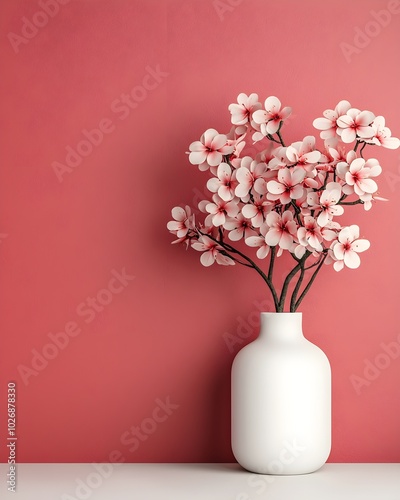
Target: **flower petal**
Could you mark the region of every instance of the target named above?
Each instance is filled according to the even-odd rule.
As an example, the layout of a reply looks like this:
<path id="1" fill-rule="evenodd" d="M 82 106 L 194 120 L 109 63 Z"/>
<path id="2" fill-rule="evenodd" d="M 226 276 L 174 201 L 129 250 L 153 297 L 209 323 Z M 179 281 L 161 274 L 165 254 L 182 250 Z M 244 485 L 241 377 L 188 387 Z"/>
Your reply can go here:
<path id="1" fill-rule="evenodd" d="M 171 212 L 173 218 L 177 221 L 184 221 L 187 217 L 186 211 L 181 207 L 174 207 Z"/>
<path id="2" fill-rule="evenodd" d="M 285 193 L 286 188 L 284 185 L 276 181 L 272 180 L 267 183 L 267 188 L 270 193 L 275 194 L 282 194 L 284 191 Z"/>
<path id="3" fill-rule="evenodd" d="M 267 116 L 266 112 L 263 110 L 256 110 L 252 115 L 252 119 L 253 119 L 255 123 L 259 124 L 266 123 L 267 119 L 268 119 Z"/>
<path id="4" fill-rule="evenodd" d="M 352 250 L 347 250 L 344 255 L 344 262 L 346 266 L 352 269 L 358 268 L 359 267 L 361 262 L 360 258 L 356 252 Z"/>
<path id="5" fill-rule="evenodd" d="M 211 146 L 212 149 L 217 150 L 221 148 L 225 145 L 226 145 L 227 139 L 226 135 L 222 134 L 218 134 L 212 139 Z"/>
<path id="6" fill-rule="evenodd" d="M 308 163 L 316 163 L 320 160 L 321 154 L 320 152 L 315 150 L 316 151 L 309 152 L 303 155 L 302 158 Z"/>
<path id="7" fill-rule="evenodd" d="M 210 128 L 205 131 L 201 138 L 201 142 L 207 147 L 210 147 L 213 139 L 217 134 L 218 136 L 218 131 L 214 129 Z"/>
<path id="8" fill-rule="evenodd" d="M 220 152 L 216 151 L 211 151 L 213 152 L 208 153 L 207 158 L 207 163 L 211 166 L 217 166 L 221 163 L 222 159 L 222 155 Z"/>
<path id="9" fill-rule="evenodd" d="M 245 242 L 246 244 L 251 247 L 259 247 L 265 243 L 265 239 L 259 236 L 252 236 L 247 238 L 246 237 Z"/>
<path id="10" fill-rule="evenodd" d="M 327 118 L 316 118 L 313 122 L 313 126 L 318 130 L 328 130 L 332 128 L 332 120 L 330 120 Z"/>
<path id="11" fill-rule="evenodd" d="M 208 267 L 212 265 L 214 263 L 215 259 L 213 254 L 212 251 L 206 251 L 208 252 L 204 252 L 200 257 L 201 264 L 206 267 Z"/>
<path id="12" fill-rule="evenodd" d="M 198 165 L 202 163 L 206 160 L 207 156 L 207 153 L 204 151 L 194 151 L 189 154 L 189 162 L 194 165 Z"/>
<path id="13" fill-rule="evenodd" d="M 277 97 L 273 96 L 269 96 L 265 101 L 264 105 L 267 112 L 273 114 L 278 113 L 281 107 L 281 103 L 280 101 Z"/>
<path id="14" fill-rule="evenodd" d="M 279 242 L 279 246 L 283 249 L 289 250 L 293 242 L 293 238 L 292 237 L 289 233 L 285 232 L 283 232 Z"/>
<path id="15" fill-rule="evenodd" d="M 341 138 L 344 143 L 349 143 L 353 142 L 356 138 L 356 133 L 354 129 L 350 128 L 345 128 L 341 130 Z"/>
<path id="16" fill-rule="evenodd" d="M 353 248 L 355 252 L 360 253 L 365 251 L 370 248 L 370 243 L 368 240 L 364 239 L 360 239 L 353 242 L 352 247 Z"/>
<path id="17" fill-rule="evenodd" d="M 278 245 L 279 242 L 281 237 L 281 232 L 277 229 L 273 229 L 275 228 L 271 229 L 270 229 L 266 235 L 265 240 L 266 243 L 270 246 L 274 246 Z"/>
<path id="18" fill-rule="evenodd" d="M 359 186 L 364 192 L 369 193 L 374 193 L 377 191 L 378 187 L 376 182 L 372 179 L 361 179 L 358 183 Z"/>

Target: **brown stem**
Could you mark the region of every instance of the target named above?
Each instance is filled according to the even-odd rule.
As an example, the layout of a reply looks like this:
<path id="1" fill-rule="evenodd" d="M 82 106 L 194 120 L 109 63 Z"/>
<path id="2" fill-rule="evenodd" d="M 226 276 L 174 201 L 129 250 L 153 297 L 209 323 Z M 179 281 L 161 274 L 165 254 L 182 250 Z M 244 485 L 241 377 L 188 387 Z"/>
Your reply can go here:
<path id="1" fill-rule="evenodd" d="M 292 312 L 295 312 L 304 298 L 314 281 L 326 258 L 327 256 L 327 252 L 318 264 L 317 268 L 312 275 L 308 283 L 304 289 L 298 300 L 296 301 L 294 311 Z"/>
<path id="2" fill-rule="evenodd" d="M 359 199 L 357 200 L 348 202 L 344 202 L 344 201 L 337 203 L 340 205 L 350 205 L 363 204 L 365 203 L 361 200 Z"/>
<path id="3" fill-rule="evenodd" d="M 304 262 L 302 262 L 301 265 L 301 270 L 300 275 L 292 294 L 290 304 L 290 312 L 295 312 L 295 308 L 297 296 L 304 278 L 305 272 Z"/>
<path id="4" fill-rule="evenodd" d="M 288 290 L 289 285 L 291 281 L 298 271 L 302 269 L 302 265 L 304 268 L 304 263 L 308 257 L 312 253 L 307 250 L 301 259 L 295 259 L 298 263 L 289 273 L 284 281 L 279 302 L 279 308 L 278 312 L 283 312 L 284 308 L 285 301 Z"/>
<path id="5" fill-rule="evenodd" d="M 243 253 L 231 245 L 221 240 L 215 238 L 209 234 L 203 233 L 198 229 L 199 234 L 206 236 L 226 250 L 228 256 L 240 264 L 245 265 L 248 267 L 252 267 L 262 278 L 266 283 L 270 290 L 272 294 L 276 311 L 278 312 L 279 303 L 277 294 L 272 282 L 259 266 L 247 256 Z M 239 254 L 249 264 L 244 264 L 240 261 L 234 258 L 230 253 Z"/>
<path id="6" fill-rule="evenodd" d="M 271 247 L 270 264 L 269 262 L 268 278 L 269 280 L 272 284 L 274 266 L 276 254 L 276 247 Z"/>
<path id="7" fill-rule="evenodd" d="M 360 156 L 363 158 L 364 158 L 362 152 L 363 154 L 363 151 L 367 144 L 365 141 L 359 152 Z"/>
<path id="8" fill-rule="evenodd" d="M 279 138 L 280 142 L 283 147 L 285 147 L 285 144 L 281 135 L 280 130 L 283 124 L 283 122 L 282 120 L 279 128 L 277 132 L 276 133 Z"/>

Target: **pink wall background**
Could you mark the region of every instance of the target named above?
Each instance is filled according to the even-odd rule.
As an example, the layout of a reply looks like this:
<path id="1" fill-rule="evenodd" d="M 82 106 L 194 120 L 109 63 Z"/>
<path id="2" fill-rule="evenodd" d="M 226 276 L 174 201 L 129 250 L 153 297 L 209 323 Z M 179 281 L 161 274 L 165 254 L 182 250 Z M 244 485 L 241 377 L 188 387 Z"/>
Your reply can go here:
<path id="1" fill-rule="evenodd" d="M 1 397 L 1 434 L 6 433 L 5 404 L 7 382 L 16 380 L 18 395 L 18 462 L 166 461 L 199 462 L 233 461 L 230 445 L 230 366 L 235 353 L 256 335 L 257 304 L 266 300 L 268 294 L 260 279 L 245 269 L 202 268 L 198 253 L 169 245 L 172 239 L 165 227 L 172 205 L 197 201 L 206 178 L 189 164 L 184 151 L 209 126 L 224 132 L 231 128 L 227 107 L 240 92 L 258 92 L 262 99 L 275 94 L 295 111 L 285 135 L 289 142 L 315 132 L 311 120 L 342 99 L 385 116 L 395 136 L 400 134 L 398 89 L 400 85 L 397 51 L 400 41 L 400 3 L 395 0 L 324 1 L 208 0 L 74 0 L 53 8 L 52 19 L 36 13 L 43 10 L 38 1 L 4 0 L 0 3 L 1 97 L 0 245 Z M 380 179 L 380 193 L 391 201 L 376 205 L 368 215 L 358 206 L 351 212 L 350 221 L 358 223 L 373 246 L 363 256 L 360 270 L 337 273 L 327 266 L 303 305 L 305 334 L 328 354 L 333 369 L 333 445 L 330 462 L 400 462 L 400 360 L 383 356 L 382 342 L 400 350 L 398 293 L 399 273 L 396 261 L 400 240 L 397 221 L 400 186 L 400 153 L 381 149 L 376 152 L 385 170 Z M 59 182 L 52 165 L 65 162 L 67 145 L 75 149 L 85 132 L 100 127 L 107 131 L 90 153 Z M 10 42 L 9 33 L 20 35 L 25 19 L 44 25 L 29 39 Z M 68 345 L 54 351 L 50 335 L 64 331 L 67 323 L 71 334 Z M 31 369 L 35 350 L 55 358 L 21 377 L 22 365 Z M 386 366 L 365 379 L 365 360 Z M 121 99 L 134 88 L 133 109 L 122 108 Z M 112 275 L 123 270 L 133 278 L 118 286 Z M 356 392 L 350 377 L 363 377 L 367 383 Z M 372 11 L 392 10 L 377 22 Z M 230 351 L 226 342 L 229 334 L 238 341 Z M 3 439 L 0 457 L 5 462 L 7 455 Z M 102 308 L 89 302 L 99 294 Z M 371 34 L 354 39 L 357 29 Z"/>

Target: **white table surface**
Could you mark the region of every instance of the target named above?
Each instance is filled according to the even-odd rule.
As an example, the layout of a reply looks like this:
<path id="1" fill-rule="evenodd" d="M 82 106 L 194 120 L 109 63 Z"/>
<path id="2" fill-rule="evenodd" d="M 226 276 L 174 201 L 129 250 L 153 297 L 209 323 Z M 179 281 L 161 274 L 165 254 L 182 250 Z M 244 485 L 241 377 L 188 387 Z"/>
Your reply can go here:
<path id="1" fill-rule="evenodd" d="M 238 464 L 105 464 L 101 475 L 92 464 L 17 464 L 17 493 L 7 492 L 6 476 L 8 469 L 8 464 L 0 464 L 0 499 L 16 498 L 22 500 L 205 500 L 400 500 L 400 464 L 326 464 L 320 470 L 308 475 L 290 476 L 268 476 L 253 474 L 243 470 Z M 81 485 L 89 483 L 89 489 Z"/>

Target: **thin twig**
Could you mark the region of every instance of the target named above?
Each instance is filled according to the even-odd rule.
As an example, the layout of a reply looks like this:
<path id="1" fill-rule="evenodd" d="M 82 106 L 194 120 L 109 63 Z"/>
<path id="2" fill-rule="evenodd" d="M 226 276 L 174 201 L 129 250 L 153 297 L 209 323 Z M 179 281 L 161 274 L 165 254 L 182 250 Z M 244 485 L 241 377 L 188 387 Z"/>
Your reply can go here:
<path id="1" fill-rule="evenodd" d="M 299 278 L 294 289 L 291 297 L 290 306 L 290 312 L 294 312 L 298 293 L 299 291 L 304 278 L 305 272 L 304 262 L 303 262 L 299 265 L 301 265 L 301 269 Z"/>
<path id="2" fill-rule="evenodd" d="M 267 134 L 266 138 L 267 137 L 270 140 L 276 143 L 280 144 L 282 143 L 274 138 L 273 137 L 271 134 Z"/>
<path id="3" fill-rule="evenodd" d="M 357 200 L 348 202 L 339 202 L 338 205 L 350 205 L 365 204 L 363 203 L 365 202 L 360 199 Z"/>
<path id="4" fill-rule="evenodd" d="M 274 266 L 276 254 L 276 247 L 271 247 L 270 258 L 269 268 L 268 273 L 268 278 L 272 284 Z"/>
<path id="5" fill-rule="evenodd" d="M 203 233 L 199 230 L 198 230 L 200 234 L 209 238 L 227 251 L 229 257 L 233 258 L 229 253 L 239 254 L 244 260 L 248 262 L 248 267 L 251 267 L 257 271 L 257 272 L 267 284 L 272 294 L 276 310 L 277 312 L 278 310 L 279 303 L 277 294 L 272 282 L 268 278 L 268 277 L 257 264 L 253 261 L 247 256 L 243 253 L 231 245 L 221 240 L 216 239 L 211 234 Z M 238 259 L 237 262 L 243 265 Z"/>
<path id="6" fill-rule="evenodd" d="M 304 298 L 314 281 L 326 258 L 327 257 L 327 253 L 326 253 L 319 263 L 317 268 L 312 275 L 308 283 L 301 294 L 299 298 L 296 302 L 295 307 L 293 312 L 295 312 Z"/>
<path id="7" fill-rule="evenodd" d="M 362 153 L 364 149 L 367 145 L 367 142 L 364 142 L 364 143 L 359 152 L 359 153 L 362 159 L 363 158 L 364 158 Z"/>
<path id="8" fill-rule="evenodd" d="M 283 285 L 279 302 L 279 307 L 278 312 L 283 312 L 284 306 L 289 284 L 292 279 L 297 273 L 301 268 L 301 266 L 299 262 L 292 270 L 287 276 L 285 280 Z"/>
<path id="9" fill-rule="evenodd" d="M 285 147 L 285 144 L 281 135 L 280 130 L 280 129 L 282 125 L 281 124 L 277 132 L 276 133 L 279 138 L 280 142 L 283 147 Z M 282 120 L 281 123 L 282 124 L 283 124 Z"/>

